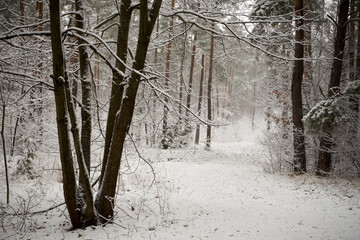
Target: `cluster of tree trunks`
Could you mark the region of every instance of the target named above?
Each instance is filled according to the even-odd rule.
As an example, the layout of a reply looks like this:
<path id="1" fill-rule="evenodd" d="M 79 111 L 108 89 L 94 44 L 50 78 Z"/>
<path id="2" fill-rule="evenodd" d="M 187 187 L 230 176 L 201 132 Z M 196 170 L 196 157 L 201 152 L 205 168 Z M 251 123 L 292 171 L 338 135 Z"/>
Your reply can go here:
<path id="1" fill-rule="evenodd" d="M 111 220 L 113 216 L 113 206 L 117 181 L 124 141 L 132 119 L 137 92 L 141 77 L 140 73 L 144 67 L 147 52 L 150 39 L 159 11 L 162 1 L 154 0 L 149 10 L 148 1 L 140 0 L 140 11 L 139 32 L 135 58 L 125 92 L 123 86 L 124 78 L 114 70 L 109 112 L 102 171 L 99 183 L 99 190 L 94 202 L 89 176 L 90 160 L 91 122 L 91 82 L 88 77 L 88 56 L 81 37 L 84 32 L 84 13 L 82 0 L 75 0 L 77 13 L 76 20 L 76 29 L 80 30 L 79 48 L 80 76 L 83 94 L 82 105 L 82 114 L 81 134 L 76 120 L 74 104 L 67 75 L 62 42 L 60 10 L 60 0 L 50 1 L 50 18 L 53 67 L 53 77 L 56 108 L 58 133 L 63 180 L 64 195 L 71 222 L 74 228 L 83 227 L 96 224 L 100 221 L 105 222 Z M 129 25 L 132 11 L 131 0 L 122 1 L 120 12 L 120 22 L 118 30 L 117 55 L 116 68 L 125 74 L 125 68 L 127 49 Z M 79 185 L 76 180 L 71 149 L 69 126 L 70 125 L 73 136 L 77 162 L 79 167 L 80 176 Z"/>
<path id="2" fill-rule="evenodd" d="M 302 95 L 301 91 L 304 72 L 304 9 L 306 9 L 304 5 L 304 0 L 295 0 L 296 31 L 295 34 L 295 61 L 293 70 L 291 90 L 293 122 L 293 127 L 294 163 L 294 173 L 306 173 L 306 164 L 305 143 L 304 128 L 302 120 L 303 116 Z M 328 99 L 335 98 L 340 95 L 340 83 L 343 65 L 347 25 L 349 9 L 349 0 L 341 0 L 339 3 L 338 19 L 336 25 L 336 32 L 334 40 L 333 59 L 329 84 L 327 95 Z M 320 143 L 316 175 L 326 176 L 332 171 L 332 149 L 334 144 L 332 140 L 333 130 L 333 122 L 330 120 L 325 120 L 322 130 L 323 134 L 320 138 Z"/>

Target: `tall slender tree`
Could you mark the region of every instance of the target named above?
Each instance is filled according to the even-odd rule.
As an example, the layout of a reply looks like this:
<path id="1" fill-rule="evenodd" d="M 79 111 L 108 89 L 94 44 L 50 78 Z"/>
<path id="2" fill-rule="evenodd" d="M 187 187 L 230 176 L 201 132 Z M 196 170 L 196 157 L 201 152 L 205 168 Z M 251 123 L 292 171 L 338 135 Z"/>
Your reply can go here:
<path id="1" fill-rule="evenodd" d="M 79 75 L 81 84 L 82 94 L 82 99 L 81 116 L 82 120 L 81 129 L 81 144 L 85 162 L 87 168 L 90 172 L 91 152 L 91 134 L 92 130 L 91 111 L 91 84 L 92 86 L 89 76 L 89 57 L 86 49 L 84 40 L 82 38 L 78 38 L 79 58 Z M 83 0 L 75 0 L 75 8 L 76 12 L 75 23 L 75 27 L 85 30 L 84 5 Z M 78 33 L 82 36 L 86 35 L 82 32 Z"/>
<path id="2" fill-rule="evenodd" d="M 213 71 L 214 51 L 214 33 L 211 33 L 210 46 L 209 66 L 208 86 L 207 91 L 207 104 L 208 102 L 207 111 L 207 117 L 209 122 L 213 121 L 212 120 L 212 94 L 212 79 Z M 208 124 L 207 126 L 206 139 L 206 147 L 208 147 L 209 148 L 211 144 L 211 124 Z M 216 24 L 212 23 L 212 29 L 214 29 L 215 25 Z"/>
<path id="3" fill-rule="evenodd" d="M 169 86 L 170 74 L 171 52 L 172 41 L 173 35 L 173 27 L 174 21 L 172 16 L 169 21 L 169 27 L 168 40 L 166 57 L 165 76 L 165 90 L 168 90 Z M 168 126 L 168 112 L 169 110 L 167 104 L 169 101 L 167 97 L 165 97 L 164 100 L 165 103 L 164 108 L 163 127 L 163 135 L 166 135 Z M 171 10 L 174 10 L 175 2 L 175 0 L 171 0 Z"/>
<path id="4" fill-rule="evenodd" d="M 336 27 L 336 33 L 334 41 L 334 52 L 329 85 L 327 94 L 329 99 L 338 97 L 340 93 L 340 83 L 342 71 L 342 64 L 344 56 L 345 41 L 348 16 L 349 6 L 349 0 L 341 0 L 339 3 L 339 8 L 338 19 Z M 324 135 L 320 137 L 320 147 L 319 151 L 317 168 L 316 175 L 327 176 L 332 169 L 332 152 L 333 143 L 332 139 L 333 131 L 333 122 L 327 118 L 323 124 L 322 130 Z"/>
<path id="5" fill-rule="evenodd" d="M 201 116 L 202 103 L 203 93 L 203 85 L 205 66 L 205 56 L 206 55 L 202 54 L 201 63 L 201 71 L 199 85 L 199 92 L 198 103 L 198 107 L 197 112 L 198 116 Z M 195 144 L 199 144 L 200 136 L 200 124 L 197 124 L 196 128 L 195 137 Z"/>
<path id="6" fill-rule="evenodd" d="M 113 74 L 111 91 L 109 109 L 107 121 L 104 151 L 102 167 L 100 179 L 99 184 L 99 188 L 101 185 L 107 163 L 114 127 L 116 113 L 119 111 L 123 95 L 124 87 L 123 80 L 124 82 L 124 77 L 117 72 L 114 71 Z M 118 28 L 117 43 L 117 55 L 119 59 L 116 59 L 115 67 L 121 71 L 121 72 L 125 72 L 126 68 L 124 64 L 126 61 L 128 49 L 128 43 L 130 23 L 133 8 L 131 8 L 131 0 L 123 0 L 120 9 L 120 15 Z"/>
<path id="7" fill-rule="evenodd" d="M 294 158 L 294 173 L 302 173 L 306 172 L 306 162 L 305 145 L 304 128 L 302 120 L 303 116 L 302 91 L 302 85 L 304 69 L 304 47 L 303 43 L 304 37 L 304 31 L 303 27 L 304 23 L 304 7 L 303 0 L 295 0 L 296 31 L 295 34 L 295 57 L 296 59 L 294 64 L 292 77 L 291 88 L 292 111 L 293 125 L 293 136 Z"/>

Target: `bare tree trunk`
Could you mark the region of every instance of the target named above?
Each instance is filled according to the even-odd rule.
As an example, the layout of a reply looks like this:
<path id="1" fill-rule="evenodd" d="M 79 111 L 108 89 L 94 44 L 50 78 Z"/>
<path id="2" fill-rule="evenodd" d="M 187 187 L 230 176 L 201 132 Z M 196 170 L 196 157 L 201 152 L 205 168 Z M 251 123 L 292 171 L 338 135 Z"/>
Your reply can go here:
<path id="1" fill-rule="evenodd" d="M 8 173 L 7 159 L 6 150 L 6 143 L 4 133 L 4 129 L 6 110 L 6 106 L 7 105 L 3 104 L 2 109 L 2 122 L 1 133 L 3 150 L 4 164 L 5 169 L 6 187 L 7 196 L 6 199 L 7 204 L 9 204 L 10 193 Z"/>
<path id="2" fill-rule="evenodd" d="M 203 86 L 205 62 L 205 58 L 204 54 L 202 54 L 201 67 L 201 73 L 200 80 L 199 93 L 198 104 L 198 108 L 197 112 L 198 116 L 201 116 L 202 101 L 203 95 Z M 195 144 L 199 144 L 200 134 L 200 126 L 198 123 L 196 127 L 195 140 Z"/>
<path id="3" fill-rule="evenodd" d="M 355 46 L 355 21 L 351 21 L 348 25 L 349 25 L 349 38 L 348 43 L 349 47 L 348 60 L 348 69 L 349 79 L 350 81 L 354 81 L 355 73 L 355 47 L 352 46 Z M 351 0 L 350 3 L 350 13 L 353 13 L 350 15 L 350 19 L 355 19 L 356 15 L 354 14 L 355 10 L 355 0 Z"/>
<path id="4" fill-rule="evenodd" d="M 183 63 L 182 63 L 180 76 L 180 80 L 179 95 L 179 120 L 180 122 L 182 118 L 181 114 L 182 116 L 182 110 L 183 96 L 184 80 L 183 75 L 182 71 L 183 73 Z M 183 51 L 184 54 L 185 50 L 185 48 Z"/>
<path id="5" fill-rule="evenodd" d="M 109 152 L 114 129 L 115 117 L 120 108 L 121 102 L 123 95 L 123 82 L 124 80 L 122 76 L 115 72 L 113 72 L 112 86 L 111 91 L 109 110 L 108 115 L 106 129 L 104 152 L 101 174 L 99 182 L 99 188 L 101 187 L 102 181 L 109 156 Z M 120 17 L 118 29 L 117 44 L 117 55 L 121 61 L 126 62 L 128 47 L 128 39 L 130 23 L 132 11 L 131 4 L 131 0 L 123 0 L 120 9 Z M 116 60 L 115 67 L 121 71 L 121 72 L 125 72 L 125 65 L 118 60 Z M 120 158 L 117 160 L 120 161 Z"/>
<path id="6" fill-rule="evenodd" d="M 22 0 L 20 0 L 20 25 L 24 25 L 25 17 L 24 19 L 25 12 L 24 14 L 25 10 L 24 1 Z"/>
<path id="7" fill-rule="evenodd" d="M 294 64 L 293 71 L 291 87 L 292 112 L 293 124 L 293 136 L 294 158 L 294 172 L 298 174 L 305 173 L 306 171 L 306 160 L 305 147 L 304 128 L 302 120 L 303 116 L 302 91 L 302 85 L 304 69 L 304 47 L 303 43 L 304 39 L 304 29 L 303 31 L 304 19 L 303 0 L 295 0 L 295 6 L 296 26 L 295 41 L 296 39 L 295 48 L 295 58 L 297 59 Z"/>
<path id="8" fill-rule="evenodd" d="M 112 141 L 102 182 L 96 198 L 96 209 L 97 209 L 102 221 L 107 221 L 113 217 L 113 207 L 118 175 L 121 161 L 121 157 L 126 135 L 129 129 L 133 115 L 138 88 L 140 81 L 140 76 L 137 71 L 142 71 L 144 67 L 149 43 L 150 41 L 152 32 L 158 15 L 162 0 L 154 0 L 154 1 L 150 10 L 148 8 L 148 1 L 144 0 L 140 0 L 140 17 L 139 32 L 135 58 L 133 65 L 133 69 L 136 71 L 132 71 L 126 91 L 121 103 L 121 107 L 116 115 L 113 134 Z"/>
<path id="9" fill-rule="evenodd" d="M 218 72 L 219 71 L 215 70 L 216 74 L 215 72 L 216 86 L 216 111 L 218 117 L 219 115 L 219 107 L 220 109 L 219 100 L 219 79 Z"/>
<path id="10" fill-rule="evenodd" d="M 65 71 L 65 86 L 67 106 L 71 123 L 71 130 L 73 137 L 74 144 L 80 175 L 80 185 L 79 190 L 82 194 L 79 194 L 79 200 L 78 205 L 83 205 L 84 203 L 81 201 L 85 201 L 85 205 L 78 208 L 82 211 L 81 213 L 81 221 L 82 227 L 84 227 L 97 224 L 97 218 L 95 214 L 93 198 L 92 190 L 90 182 L 89 171 L 86 165 L 80 138 L 80 134 L 79 129 L 76 118 L 76 113 L 69 81 Z"/>
<path id="11" fill-rule="evenodd" d="M 256 104 L 256 82 L 254 82 L 253 85 L 253 102 L 252 106 L 253 104 L 252 109 L 252 127 L 254 130 L 255 124 L 255 120 Z"/>
<path id="12" fill-rule="evenodd" d="M 157 131 L 157 126 L 156 121 L 153 121 L 152 130 L 151 145 L 155 145 L 156 141 Z M 157 67 L 158 61 L 158 49 L 159 48 L 155 47 L 154 58 L 154 63 L 155 67 Z M 154 96 L 153 103 L 153 109 L 156 109 L 157 105 L 156 93 L 154 89 L 153 91 Z M 160 21 L 158 17 L 156 25 L 156 37 L 158 37 L 159 33 L 159 29 L 160 23 L 159 23 Z"/>
<path id="13" fill-rule="evenodd" d="M 336 28 L 336 34 L 334 42 L 334 57 L 332 66 L 329 86 L 328 93 L 328 98 L 336 98 L 340 93 L 340 82 L 342 70 L 342 63 L 344 55 L 345 40 L 346 34 L 346 23 L 348 18 L 349 4 L 349 0 L 342 0 L 340 2 L 337 27 Z M 332 169 L 332 155 L 331 150 L 333 146 L 332 140 L 333 128 L 333 122 L 328 120 L 324 122 L 323 133 L 325 134 L 320 139 L 320 146 L 318 159 L 317 170 L 316 174 L 322 176 L 326 176 Z"/>
<path id="14" fill-rule="evenodd" d="M 312 55 L 312 29 L 311 12 L 309 0 L 304 0 L 303 4 L 304 6 L 304 23 L 303 27 L 304 31 L 304 38 L 303 42 L 304 48 L 304 67 L 303 82 L 302 86 L 303 90 L 303 96 L 304 102 L 309 110 L 310 106 L 311 107 L 312 102 L 310 102 L 313 98 L 312 94 L 313 78 L 313 72 L 312 59 L 311 61 Z"/>
<path id="15" fill-rule="evenodd" d="M 170 68 L 171 54 L 171 48 L 173 33 L 173 17 L 171 17 L 169 24 L 169 33 L 168 38 L 167 53 L 166 57 L 165 76 L 165 90 L 167 91 L 169 87 Z M 163 130 L 163 134 L 164 136 L 167 132 L 168 124 L 168 115 L 167 117 L 168 111 L 168 106 L 167 108 L 168 99 L 166 96 L 164 99 L 165 104 L 164 107 Z M 175 0 L 171 0 L 171 10 L 174 10 Z"/>
<path id="16" fill-rule="evenodd" d="M 193 81 L 193 76 L 195 59 L 196 49 L 197 33 L 195 33 L 194 36 L 192 44 L 191 60 L 190 65 L 189 79 L 188 86 L 189 87 L 188 92 L 186 104 L 186 106 L 189 110 L 191 106 L 191 96 Z M 189 112 L 187 109 L 186 114 L 187 117 L 189 113 Z"/>
<path id="17" fill-rule="evenodd" d="M 358 23 L 357 26 L 357 52 L 355 62 L 355 68 L 354 79 L 360 80 L 360 20 L 358 20 L 357 23 Z M 353 99 L 352 109 L 357 113 L 356 118 L 358 122 L 359 118 L 359 97 L 356 98 L 358 99 Z M 360 19 L 360 1 L 357 1 L 357 4 L 356 9 L 358 12 L 358 19 Z"/>
<path id="18" fill-rule="evenodd" d="M 210 52 L 209 67 L 208 86 L 208 90 L 207 94 L 208 100 L 208 106 L 207 113 L 208 121 L 211 122 L 212 120 L 212 105 L 211 101 L 212 81 L 213 61 L 214 53 L 214 35 L 215 34 L 211 33 Z M 206 145 L 207 148 L 210 148 L 211 142 L 211 126 L 209 123 L 207 126 Z M 214 23 L 212 23 L 212 29 L 214 29 Z"/>
<path id="19" fill-rule="evenodd" d="M 355 76 L 354 78 L 356 79 L 360 79 L 360 20 L 358 20 L 357 23 L 357 47 L 356 45 L 357 50 L 356 61 Z M 358 12 L 358 19 L 360 19 L 360 1 L 357 1 L 357 9 L 356 9 Z"/>
<path id="20" fill-rule="evenodd" d="M 91 81 L 89 77 L 89 58 L 88 54 L 86 50 L 85 43 L 81 38 L 78 38 L 79 52 L 80 79 L 82 90 L 82 101 L 81 116 L 82 120 L 81 131 L 81 144 L 85 162 L 88 171 L 90 171 L 91 157 L 91 134 L 92 130 L 91 111 Z M 80 29 L 85 29 L 84 9 L 84 5 L 83 0 L 75 0 L 75 9 L 77 13 L 75 19 L 76 19 L 75 26 Z M 81 31 L 79 35 L 84 35 Z"/>
<path id="21" fill-rule="evenodd" d="M 66 102 L 65 83 L 65 63 L 62 42 L 60 19 L 60 5 L 59 0 L 52 0 L 50 3 L 50 17 L 51 39 L 52 48 L 53 70 L 53 77 L 55 100 L 56 106 L 57 122 L 58 136 L 60 151 L 60 156 L 62 168 L 63 184 L 64 196 L 70 219 L 73 227 L 77 228 L 81 227 L 80 212 L 77 204 L 78 202 L 77 188 L 72 155 L 71 148 L 70 138 L 68 130 L 68 118 Z"/>

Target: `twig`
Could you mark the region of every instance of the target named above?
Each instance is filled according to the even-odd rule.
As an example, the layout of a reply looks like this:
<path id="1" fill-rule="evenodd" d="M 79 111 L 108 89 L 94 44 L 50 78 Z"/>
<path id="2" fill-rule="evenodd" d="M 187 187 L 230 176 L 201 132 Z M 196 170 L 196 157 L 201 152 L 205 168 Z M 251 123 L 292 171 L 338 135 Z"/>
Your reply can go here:
<path id="1" fill-rule="evenodd" d="M 65 202 L 58 204 L 51 207 L 47 209 L 34 212 L 30 213 L 34 215 L 37 214 L 41 214 L 52 210 L 61 206 L 65 204 Z"/>
<path id="2" fill-rule="evenodd" d="M 155 171 L 152 165 L 143 157 L 141 155 L 136 145 L 134 140 L 130 134 L 127 135 L 130 137 L 130 138 L 136 151 L 137 152 L 139 157 L 150 167 L 153 175 L 153 179 L 148 189 L 150 189 L 155 181 L 156 177 Z"/>

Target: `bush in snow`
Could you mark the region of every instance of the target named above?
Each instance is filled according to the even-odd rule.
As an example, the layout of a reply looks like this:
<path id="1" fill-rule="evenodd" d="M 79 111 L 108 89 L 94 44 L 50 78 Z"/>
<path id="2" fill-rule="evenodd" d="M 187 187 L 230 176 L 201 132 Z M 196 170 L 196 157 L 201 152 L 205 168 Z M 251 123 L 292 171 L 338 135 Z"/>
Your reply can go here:
<path id="1" fill-rule="evenodd" d="M 183 148 L 187 146 L 190 140 L 190 136 L 192 131 L 191 125 L 187 123 L 177 122 L 178 123 L 170 126 L 169 126 L 166 132 L 163 136 L 161 140 L 161 146 L 163 149 L 174 148 Z"/>
<path id="2" fill-rule="evenodd" d="M 328 133 L 331 132 L 331 138 L 334 145 L 333 152 L 334 150 L 334 172 L 349 175 L 360 175 L 360 128 L 358 119 L 359 115 L 360 80 L 349 83 L 343 90 L 343 94 L 335 98 L 321 101 L 314 106 L 304 118 L 303 120 L 306 126 L 306 131 L 316 138 L 322 135 L 328 136 Z M 333 130 L 330 131 L 326 128 L 330 128 Z"/>
<path id="3" fill-rule="evenodd" d="M 33 160 L 34 160 L 36 156 L 35 151 L 36 153 L 36 144 L 34 139 L 31 134 L 24 139 L 24 142 L 25 156 L 18 159 L 17 163 L 17 167 L 16 174 L 25 175 L 26 175 L 31 179 L 32 179 L 38 176 L 37 175 L 34 170 L 33 167 Z"/>

